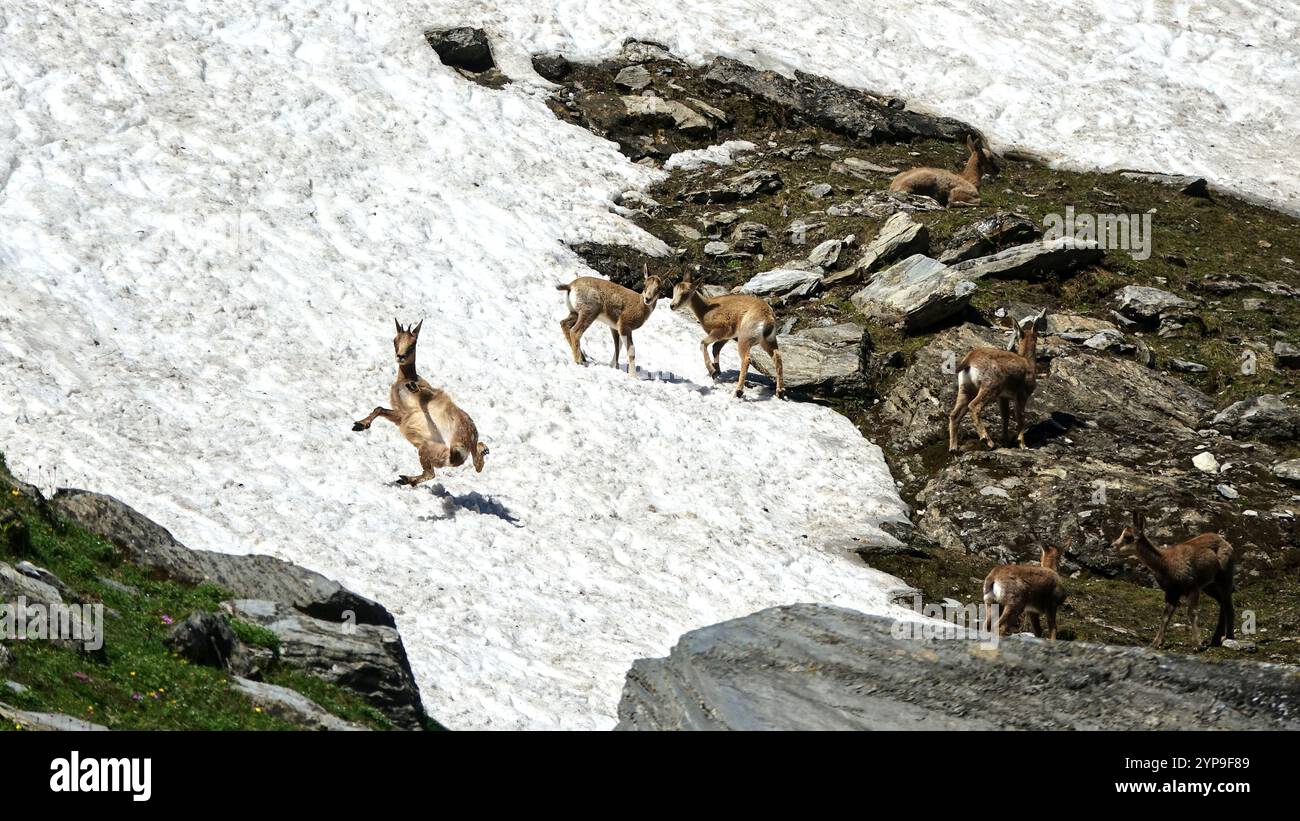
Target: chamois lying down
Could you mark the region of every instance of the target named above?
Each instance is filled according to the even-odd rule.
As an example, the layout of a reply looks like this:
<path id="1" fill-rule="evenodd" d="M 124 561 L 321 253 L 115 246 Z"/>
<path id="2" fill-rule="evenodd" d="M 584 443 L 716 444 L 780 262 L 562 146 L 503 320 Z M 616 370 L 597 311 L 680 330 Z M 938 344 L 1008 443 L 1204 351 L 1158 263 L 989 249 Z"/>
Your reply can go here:
<path id="1" fill-rule="evenodd" d="M 977 206 L 982 202 L 978 190 L 983 175 L 997 173 L 1000 169 L 993 155 L 988 149 L 982 138 L 978 139 L 968 135 L 967 144 L 971 154 L 961 174 L 944 169 L 928 167 L 913 168 L 898 174 L 891 182 L 890 191 L 929 196 L 946 207 L 963 206 Z"/>
<path id="2" fill-rule="evenodd" d="M 383 418 L 397 425 L 403 436 L 417 449 L 423 472 L 417 476 L 400 475 L 398 482 L 414 486 L 434 478 L 436 467 L 459 466 L 472 459 L 476 471 L 481 472 L 489 449 L 479 439 L 474 421 L 455 404 L 447 393 L 430 385 L 416 372 L 416 347 L 422 322 L 405 329 L 395 320 L 397 333 L 393 341 L 399 376 L 390 389 L 391 409 L 377 407 L 365 418 L 354 423 L 353 431 L 366 431 L 376 418 Z"/>
<path id="3" fill-rule="evenodd" d="M 1059 575 L 1060 550 L 1056 547 L 1044 546 L 1041 550 L 1040 565 L 1004 565 L 993 568 L 987 576 L 983 588 L 983 599 L 986 610 L 984 626 L 985 632 L 992 632 L 992 605 L 997 604 L 1001 610 L 997 623 L 998 635 L 1005 635 L 1018 628 L 1024 613 L 1029 613 L 1034 636 L 1043 636 L 1040 615 L 1046 616 L 1048 638 L 1055 641 L 1057 632 L 1057 612 L 1067 595 Z"/>

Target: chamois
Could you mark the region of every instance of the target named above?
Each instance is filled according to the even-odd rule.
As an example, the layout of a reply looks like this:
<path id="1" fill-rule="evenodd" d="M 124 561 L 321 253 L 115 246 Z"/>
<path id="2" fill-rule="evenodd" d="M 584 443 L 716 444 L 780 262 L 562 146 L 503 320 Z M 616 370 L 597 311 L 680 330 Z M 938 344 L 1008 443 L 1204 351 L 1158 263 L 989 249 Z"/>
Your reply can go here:
<path id="1" fill-rule="evenodd" d="M 644 324 L 656 307 L 662 282 L 658 275 L 646 275 L 641 294 L 612 282 L 594 277 L 580 277 L 568 284 L 556 285 L 557 290 L 565 292 L 569 313 L 560 325 L 577 364 L 585 364 L 586 356 L 581 352 L 580 339 L 593 322 L 598 320 L 610 327 L 613 340 L 614 350 L 611 366 L 617 370 L 620 347 L 620 336 L 626 343 L 629 375 L 636 375 L 635 352 L 632 333 Z"/>
<path id="2" fill-rule="evenodd" d="M 1199 645 L 1198 613 L 1200 595 L 1203 590 L 1219 603 L 1219 617 L 1213 636 L 1205 646 L 1218 646 L 1225 637 L 1232 639 L 1235 633 L 1232 597 L 1234 560 L 1232 545 L 1218 533 L 1206 533 L 1168 548 L 1157 547 L 1145 535 L 1145 515 L 1133 510 L 1131 523 L 1111 545 L 1124 556 L 1136 556 L 1152 573 L 1165 595 L 1164 618 L 1152 644 L 1155 649 L 1162 646 L 1165 633 L 1174 612 L 1183 599 L 1187 600 L 1190 622 L 1189 626 L 1193 648 Z"/>
<path id="3" fill-rule="evenodd" d="M 776 395 L 779 400 L 784 397 L 783 368 L 781 354 L 778 348 L 775 317 L 772 308 L 761 298 L 750 295 L 726 295 L 707 297 L 699 293 L 698 284 L 692 281 L 689 274 L 674 287 L 671 306 L 674 311 L 688 304 L 707 334 L 701 343 L 706 370 L 716 380 L 721 374 L 717 356 L 728 341 L 736 340 L 740 357 L 740 369 L 735 394 L 738 398 L 743 396 L 751 346 L 756 342 L 772 359 L 776 372 Z M 712 360 L 708 352 L 712 345 Z"/>
<path id="4" fill-rule="evenodd" d="M 997 623 L 998 635 L 1006 635 L 1020 624 L 1023 613 L 1029 613 L 1034 635 L 1039 637 L 1043 635 L 1039 614 L 1047 616 L 1048 639 L 1055 640 L 1057 633 L 1057 612 L 1067 595 L 1059 575 L 1060 549 L 1045 545 L 1041 550 L 1040 565 L 1004 565 L 993 568 L 986 577 L 983 588 L 983 599 L 985 606 L 984 631 L 992 631 L 992 605 L 996 603 L 1002 609 Z"/>
<path id="5" fill-rule="evenodd" d="M 891 181 L 890 191 L 929 196 L 946 207 L 959 206 L 979 206 L 981 199 L 978 190 L 983 175 L 999 173 L 1000 168 L 981 137 L 978 141 L 968 134 L 966 143 L 971 153 L 962 172 L 958 174 L 948 170 L 929 167 L 921 167 L 910 169 L 899 174 Z"/>
<path id="6" fill-rule="evenodd" d="M 458 407 L 447 393 L 430 385 L 416 372 L 416 346 L 423 321 L 406 329 L 395 319 L 396 332 L 393 342 L 399 375 L 390 390 L 391 409 L 377 407 L 365 418 L 354 423 L 353 431 L 367 431 L 375 418 L 383 418 L 397 425 L 403 436 L 417 449 L 423 472 L 417 476 L 400 475 L 398 483 L 413 486 L 434 478 L 436 467 L 459 466 L 471 458 L 477 473 L 481 472 L 489 449 L 478 437 L 478 431 L 470 416 Z"/>
<path id="7" fill-rule="evenodd" d="M 1008 350 L 983 347 L 970 350 L 957 365 L 957 391 L 954 406 L 949 415 L 949 452 L 958 452 L 958 426 L 968 408 L 977 433 L 990 449 L 996 447 L 979 415 L 986 401 L 996 396 L 999 400 L 1002 417 L 1002 440 L 1007 441 L 1009 411 L 1013 402 L 1017 428 L 1017 440 L 1020 448 L 1025 448 L 1025 407 L 1035 389 L 1037 372 L 1036 357 L 1037 336 L 1047 329 L 1047 312 L 1045 308 L 1036 317 L 1019 322 L 1012 320 L 1013 336 Z"/>

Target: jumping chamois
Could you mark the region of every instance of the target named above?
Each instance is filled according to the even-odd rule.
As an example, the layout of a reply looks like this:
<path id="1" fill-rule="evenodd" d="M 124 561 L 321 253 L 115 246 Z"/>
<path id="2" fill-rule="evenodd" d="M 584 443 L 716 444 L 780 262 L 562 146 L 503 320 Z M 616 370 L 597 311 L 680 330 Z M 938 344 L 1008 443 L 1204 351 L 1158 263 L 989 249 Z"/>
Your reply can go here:
<path id="1" fill-rule="evenodd" d="M 707 335 L 700 343 L 707 372 L 716 380 L 721 374 L 717 356 L 728 341 L 736 340 L 740 357 L 740 368 L 735 397 L 743 397 L 751 347 L 756 341 L 772 359 L 776 373 L 776 395 L 778 399 L 784 397 L 783 368 L 781 354 L 778 348 L 775 317 L 772 308 L 759 297 L 739 294 L 707 297 L 699 293 L 698 286 L 688 275 L 674 287 L 671 304 L 672 310 L 678 310 L 684 305 L 689 305 Z M 712 345 L 712 360 L 708 351 Z"/>
<path id="2" fill-rule="evenodd" d="M 968 408 L 977 433 L 990 449 L 996 447 L 979 414 L 988 400 L 998 397 L 1002 416 L 1002 440 L 1007 441 L 1009 411 L 1013 404 L 1017 428 L 1017 440 L 1020 448 L 1025 448 L 1025 408 L 1036 386 L 1037 369 L 1036 358 L 1037 336 L 1047 330 L 1047 312 L 1045 308 L 1036 317 L 1019 322 L 1012 320 L 1013 336 L 1008 350 L 984 347 L 971 349 L 957 365 L 957 391 L 955 403 L 949 415 L 949 452 L 958 452 L 958 426 Z"/>
<path id="3" fill-rule="evenodd" d="M 891 181 L 890 191 L 929 196 L 945 206 L 979 206 L 981 199 L 978 190 L 983 175 L 997 173 L 1000 169 L 993 155 L 988 149 L 982 138 L 978 140 L 968 134 L 966 142 L 971 154 L 962 172 L 958 174 L 948 170 L 929 167 L 912 168 L 899 174 Z"/>
<path id="4" fill-rule="evenodd" d="M 617 369 L 621 337 L 626 343 L 629 375 L 636 375 L 635 354 L 632 332 L 643 325 L 656 307 L 662 282 L 658 275 L 646 275 L 641 294 L 609 281 L 594 277 L 580 277 L 568 284 L 556 285 L 557 290 L 565 292 L 569 313 L 560 325 L 577 364 L 586 364 L 580 345 L 581 337 L 594 321 L 598 320 L 610 327 L 613 339 L 614 351 L 610 366 Z"/>
<path id="5" fill-rule="evenodd" d="M 390 389 L 391 410 L 378 406 L 365 418 L 354 423 L 353 431 L 367 431 L 376 417 L 384 418 L 397 425 L 403 436 L 417 449 L 423 472 L 417 476 L 400 475 L 399 483 L 415 486 L 435 477 L 435 467 L 461 466 L 468 459 L 472 459 L 476 471 L 481 472 L 489 448 L 479 440 L 475 424 L 469 416 L 455 404 L 447 393 L 430 385 L 416 372 L 416 347 L 423 320 L 412 327 L 404 328 L 394 319 L 397 333 L 393 341 L 399 376 Z"/>
<path id="6" fill-rule="evenodd" d="M 997 623 L 998 635 L 1007 635 L 1013 628 L 1017 629 L 1025 612 L 1029 613 L 1034 635 L 1039 637 L 1043 635 L 1039 614 L 1047 616 L 1048 639 L 1055 640 L 1057 632 L 1057 612 L 1067 595 L 1059 575 L 1060 550 L 1055 547 L 1043 546 L 1039 565 L 1004 565 L 993 568 L 986 577 L 983 588 L 985 611 L 984 631 L 992 632 L 992 605 L 997 604 L 1001 611 Z"/>
<path id="7" fill-rule="evenodd" d="M 1145 535 L 1145 516 L 1137 511 L 1132 511 L 1132 522 L 1111 545 L 1123 555 L 1136 556 L 1152 573 L 1165 595 L 1164 618 L 1152 644 L 1154 648 L 1161 648 L 1165 633 L 1174 612 L 1183 599 L 1187 600 L 1193 648 L 1199 646 L 1198 614 L 1200 593 L 1204 591 L 1219 603 L 1219 617 L 1213 636 L 1206 646 L 1218 646 L 1225 637 L 1234 639 L 1235 631 L 1232 597 L 1234 560 L 1232 545 L 1219 534 L 1207 533 L 1168 548 L 1157 547 Z"/>

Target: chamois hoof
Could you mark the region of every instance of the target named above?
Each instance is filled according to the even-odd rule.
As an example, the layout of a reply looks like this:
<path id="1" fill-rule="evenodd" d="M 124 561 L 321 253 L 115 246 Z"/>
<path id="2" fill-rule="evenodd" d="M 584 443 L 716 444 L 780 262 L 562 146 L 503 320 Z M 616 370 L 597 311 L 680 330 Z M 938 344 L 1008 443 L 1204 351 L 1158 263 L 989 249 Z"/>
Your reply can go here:
<path id="1" fill-rule="evenodd" d="M 744 390 L 742 389 L 737 389 L 733 395 L 737 398 L 743 398 Z"/>
<path id="2" fill-rule="evenodd" d="M 415 477 L 403 475 L 399 475 L 395 483 L 397 486 L 406 486 L 413 485 Z"/>
<path id="3" fill-rule="evenodd" d="M 359 432 L 367 430 L 369 426 L 364 424 L 360 422 L 355 422 L 351 430 Z"/>

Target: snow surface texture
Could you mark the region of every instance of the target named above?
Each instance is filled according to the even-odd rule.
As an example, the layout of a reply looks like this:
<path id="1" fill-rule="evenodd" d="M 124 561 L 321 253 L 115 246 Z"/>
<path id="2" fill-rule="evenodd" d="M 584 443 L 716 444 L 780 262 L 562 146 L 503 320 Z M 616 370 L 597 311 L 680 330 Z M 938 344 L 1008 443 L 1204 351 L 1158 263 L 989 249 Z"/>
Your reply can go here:
<path id="1" fill-rule="evenodd" d="M 627 162 L 612 145 L 552 117 L 536 84 L 492 92 L 440 65 L 420 32 L 458 17 L 444 6 L 370 2 L 363 14 L 336 3 L 135 4 L 138 12 L 10 0 L 0 18 L 0 443 L 17 473 L 43 486 L 79 486 L 116 495 L 167 526 L 190 547 L 276 555 L 311 567 L 387 604 L 396 616 L 432 717 L 457 728 L 611 727 L 624 676 L 635 657 L 662 655 L 688 630 L 776 605 L 812 601 L 889 613 L 886 591 L 901 584 L 827 545 L 828 539 L 880 534 L 877 524 L 906 515 L 881 453 L 844 418 L 814 405 L 778 402 L 756 387 L 742 402 L 706 379 L 695 322 L 661 305 L 636 338 L 639 363 L 664 375 L 653 381 L 571 362 L 557 323 L 566 310 L 554 285 L 588 272 L 560 240 L 661 244 L 609 211 L 615 192 L 648 185 L 658 173 Z M 420 373 L 458 398 L 492 449 L 484 473 L 447 468 L 436 486 L 391 487 L 397 472 L 417 472 L 416 453 L 386 421 L 355 434 L 350 424 L 386 400 L 394 371 L 392 317 L 425 320 L 419 348 Z M 609 359 L 610 334 L 596 325 L 585 342 L 597 362 Z M 611 10 L 602 42 L 615 43 L 618 15 Z"/>
<path id="2" fill-rule="evenodd" d="M 608 56 L 629 36 L 661 42 L 687 61 L 703 62 L 718 54 L 787 73 L 796 67 L 853 86 L 905 98 L 913 107 L 959 118 L 984 130 L 997 151 L 1013 147 L 1038 154 L 1062 167 L 1106 170 L 1135 169 L 1203 176 L 1216 185 L 1300 215 L 1300 165 L 1293 154 L 1300 143 L 1300 18 L 1294 0 L 1074 0 L 908 0 L 886 3 L 857 0 L 716 0 L 670 3 L 640 0 L 490 2 L 450 0 L 441 5 L 439 22 L 485 26 L 517 52 L 555 50 L 580 60 Z"/>

